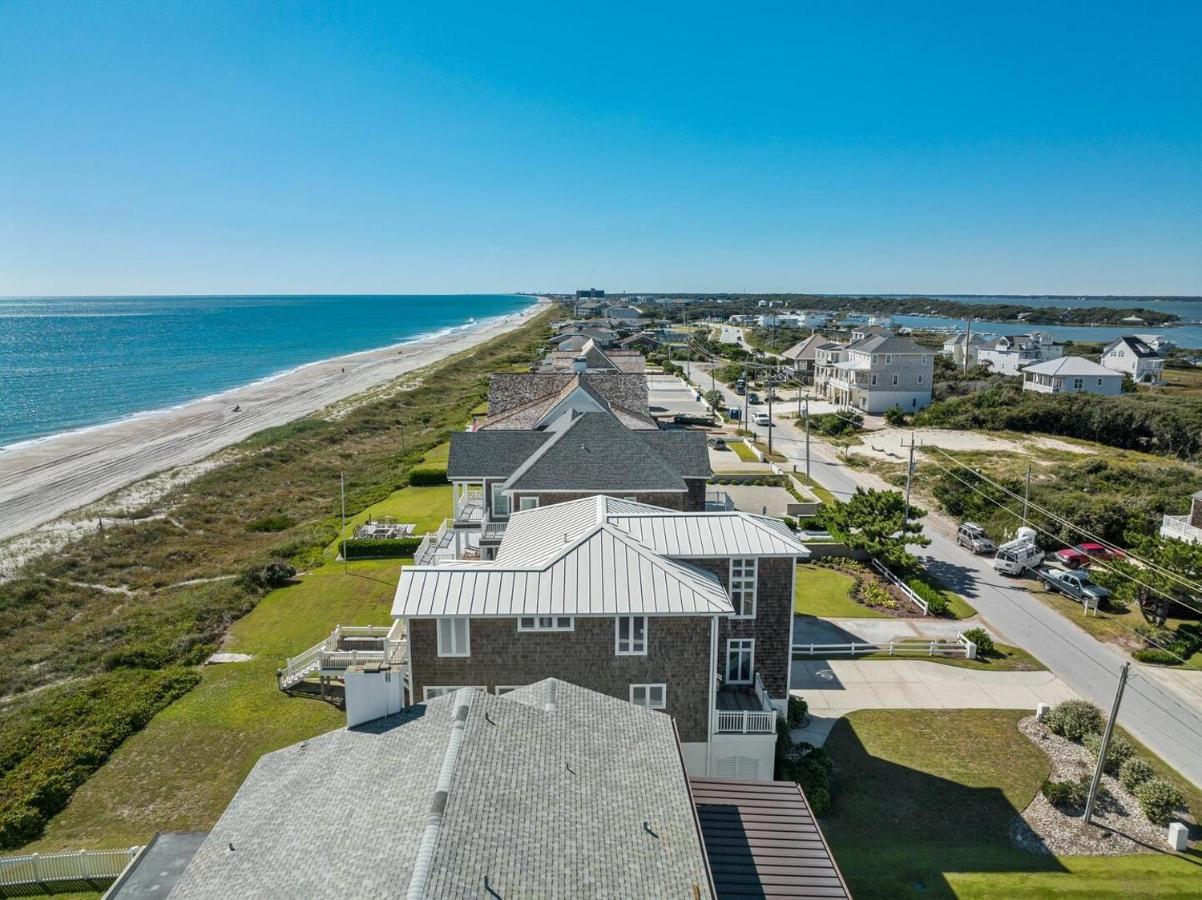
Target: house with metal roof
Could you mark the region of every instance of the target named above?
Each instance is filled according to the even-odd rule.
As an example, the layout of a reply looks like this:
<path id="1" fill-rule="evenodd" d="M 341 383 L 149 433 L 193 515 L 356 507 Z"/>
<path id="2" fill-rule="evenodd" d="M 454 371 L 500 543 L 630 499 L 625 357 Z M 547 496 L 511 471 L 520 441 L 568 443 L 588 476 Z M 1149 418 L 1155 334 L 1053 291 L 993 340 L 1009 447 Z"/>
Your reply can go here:
<path id="1" fill-rule="evenodd" d="M 492 558 L 505 532 L 511 512 L 579 498 L 583 495 L 600 494 L 630 498 L 677 510 L 705 510 L 707 481 L 712 476 L 705 436 L 702 432 L 652 429 L 613 411 L 582 384 L 545 412 L 531 429 L 486 429 L 452 434 L 447 476 L 453 487 L 452 517 L 445 528 L 418 551 L 421 562 L 429 551 L 443 558 L 462 558 L 470 548 L 477 557 Z M 578 390 L 588 402 L 572 398 Z"/>
<path id="2" fill-rule="evenodd" d="M 791 664 L 793 586 L 797 562 L 809 552 L 779 520 L 736 512 L 690 512 L 599 495 L 513 511 L 495 559 L 404 567 L 391 612 L 407 643 L 402 676 L 386 688 L 377 672 L 375 682 L 347 680 L 347 714 L 368 715 L 374 702 L 386 711 L 466 686 L 501 692 L 548 677 L 559 678 L 667 713 L 675 719 L 690 773 L 722 777 L 769 778 L 773 769 L 776 721 L 787 705 Z"/>
<path id="3" fill-rule="evenodd" d="M 819 394 L 834 403 L 850 406 L 859 411 L 879 415 L 896 405 L 909 414 L 930 405 L 934 364 L 932 351 L 919 345 L 908 337 L 883 333 L 869 335 L 844 347 L 816 348 L 815 386 Z"/>
<path id="4" fill-rule="evenodd" d="M 1068 356 L 1026 366 L 1022 371 L 1023 379 L 1023 390 L 1050 394 L 1073 393 L 1092 393 L 1113 396 L 1121 394 L 1124 374 L 1080 357 Z"/>
<path id="5" fill-rule="evenodd" d="M 1101 365 L 1109 369 L 1130 375 L 1137 384 L 1159 384 L 1163 381 L 1164 361 L 1159 352 L 1140 336 L 1122 336 L 1105 347 L 1101 355 Z"/>
<path id="6" fill-rule="evenodd" d="M 994 373 L 1012 376 L 1019 376 L 1023 369 L 1030 365 L 1060 358 L 1063 354 L 1063 345 L 1056 343 L 1050 334 L 1043 332 L 1033 332 L 1026 334 L 1013 334 L 999 336 L 986 346 L 979 349 L 977 355 L 979 363 L 988 367 Z"/>

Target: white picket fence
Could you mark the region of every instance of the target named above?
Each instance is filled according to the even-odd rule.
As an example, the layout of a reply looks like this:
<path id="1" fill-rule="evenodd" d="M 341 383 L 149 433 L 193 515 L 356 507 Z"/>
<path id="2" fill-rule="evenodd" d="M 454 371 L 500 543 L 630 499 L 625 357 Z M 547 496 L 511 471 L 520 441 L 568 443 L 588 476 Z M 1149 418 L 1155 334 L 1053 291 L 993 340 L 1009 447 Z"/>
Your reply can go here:
<path id="1" fill-rule="evenodd" d="M 833 644 L 795 643 L 792 647 L 793 654 L 807 656 L 852 656 L 875 653 L 882 653 L 892 656 L 961 656 L 974 660 L 977 656 L 977 645 L 960 633 L 955 640 L 928 640 L 912 639 L 892 641 L 885 643 L 854 642 Z"/>
<path id="2" fill-rule="evenodd" d="M 18 856 L 0 857 L 0 889 L 17 888 L 39 888 L 48 893 L 53 889 L 69 884 L 88 883 L 103 886 L 115 880 L 142 849 L 139 845 L 128 849 L 67 851 L 42 854 L 36 853 Z"/>
<path id="3" fill-rule="evenodd" d="M 871 561 L 872 568 L 902 592 L 904 596 L 919 608 L 924 616 L 930 615 L 928 603 L 924 600 L 881 562 L 874 557 Z"/>

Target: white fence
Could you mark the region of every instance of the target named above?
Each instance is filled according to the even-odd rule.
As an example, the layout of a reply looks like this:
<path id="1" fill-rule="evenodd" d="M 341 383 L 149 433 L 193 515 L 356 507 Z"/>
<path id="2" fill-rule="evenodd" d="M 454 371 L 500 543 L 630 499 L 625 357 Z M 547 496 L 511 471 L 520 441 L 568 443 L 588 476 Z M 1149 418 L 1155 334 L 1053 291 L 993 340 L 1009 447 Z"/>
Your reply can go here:
<path id="1" fill-rule="evenodd" d="M 97 886 L 106 885 L 116 879 L 143 848 L 135 846 L 127 849 L 111 850 L 84 850 L 5 857 L 0 857 L 0 889 L 15 888 L 40 889 L 47 893 L 56 888 L 70 884 L 89 883 Z"/>
<path id="2" fill-rule="evenodd" d="M 855 642 L 835 644 L 795 643 L 792 648 L 794 655 L 817 656 L 852 656 L 875 653 L 882 653 L 892 656 L 960 656 L 969 659 L 977 658 L 977 645 L 960 633 L 955 640 L 933 640 L 927 641 L 914 639 L 894 641 L 883 643 Z"/>
<path id="3" fill-rule="evenodd" d="M 716 716 L 716 732 L 723 734 L 775 734 L 777 716 L 775 712 L 732 710 L 718 710 Z"/>
<path id="4" fill-rule="evenodd" d="M 929 615 L 929 605 L 907 585 L 882 563 L 874 557 L 871 562 L 872 568 L 901 591 L 905 597 L 916 605 L 922 612 L 924 616 Z"/>

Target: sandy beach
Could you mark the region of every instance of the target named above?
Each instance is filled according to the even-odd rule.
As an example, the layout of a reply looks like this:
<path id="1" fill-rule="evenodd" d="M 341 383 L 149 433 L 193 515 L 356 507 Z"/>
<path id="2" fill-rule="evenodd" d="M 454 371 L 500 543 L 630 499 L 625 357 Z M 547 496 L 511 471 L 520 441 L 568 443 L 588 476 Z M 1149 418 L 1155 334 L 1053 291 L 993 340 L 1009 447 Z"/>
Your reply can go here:
<path id="1" fill-rule="evenodd" d="M 519 327 L 547 307 L 544 301 L 521 312 L 441 335 L 310 364 L 283 374 L 172 409 L 158 411 L 77 432 L 62 434 L 0 451 L 0 540 L 21 534 L 154 473 L 196 462 L 265 428 L 281 425 L 382 384 Z"/>

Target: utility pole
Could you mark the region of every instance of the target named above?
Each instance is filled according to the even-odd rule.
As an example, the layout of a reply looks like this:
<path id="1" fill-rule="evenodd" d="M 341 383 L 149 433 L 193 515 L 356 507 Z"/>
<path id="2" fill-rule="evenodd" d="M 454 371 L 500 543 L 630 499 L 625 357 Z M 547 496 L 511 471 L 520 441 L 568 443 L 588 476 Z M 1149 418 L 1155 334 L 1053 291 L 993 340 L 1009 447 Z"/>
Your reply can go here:
<path id="1" fill-rule="evenodd" d="M 912 476 L 914 468 L 914 457 L 915 441 L 914 432 L 912 432 L 909 448 L 909 459 L 907 473 L 905 492 L 905 514 L 903 522 L 903 527 L 908 522 L 910 509 L 910 500 Z"/>
<path id="2" fill-rule="evenodd" d="M 1032 464 L 1028 462 L 1025 486 L 1022 523 L 1023 527 L 1027 526 L 1030 487 L 1032 468 Z"/>
<path id="3" fill-rule="evenodd" d="M 347 569 L 346 544 L 346 515 L 345 492 L 345 477 L 344 473 L 340 473 L 341 518 L 342 522 L 342 554 L 344 565 L 344 575 Z"/>
<path id="4" fill-rule="evenodd" d="M 805 460 L 807 481 L 811 481 L 810 470 L 810 425 L 808 413 L 808 397 L 806 397 L 804 418 L 805 428 Z"/>
<path id="5" fill-rule="evenodd" d="M 1103 734 L 1098 757 L 1090 787 L 1083 818 L 1085 824 L 1090 824 L 1091 817 L 1102 774 L 1106 756 L 1129 672 L 1130 662 L 1123 662 L 1119 674 L 1119 678 L 1110 716 L 1108 720 Z"/>
<path id="6" fill-rule="evenodd" d="M 964 349 L 964 354 L 963 371 L 967 371 L 969 364 L 972 330 L 972 318 L 970 317 L 967 323 L 966 341 Z"/>
<path id="7" fill-rule="evenodd" d="M 773 399 L 775 388 L 774 378 L 768 382 L 768 389 L 769 422 L 767 427 L 768 435 L 768 454 L 770 458 L 772 454 L 774 423 L 772 414 L 773 406 Z"/>
<path id="8" fill-rule="evenodd" d="M 743 425 L 743 429 L 750 431 L 748 417 L 748 397 L 749 393 L 748 374 L 747 370 L 744 370 L 742 375 L 744 386 Z"/>

